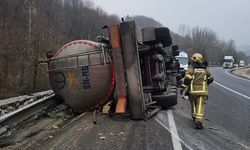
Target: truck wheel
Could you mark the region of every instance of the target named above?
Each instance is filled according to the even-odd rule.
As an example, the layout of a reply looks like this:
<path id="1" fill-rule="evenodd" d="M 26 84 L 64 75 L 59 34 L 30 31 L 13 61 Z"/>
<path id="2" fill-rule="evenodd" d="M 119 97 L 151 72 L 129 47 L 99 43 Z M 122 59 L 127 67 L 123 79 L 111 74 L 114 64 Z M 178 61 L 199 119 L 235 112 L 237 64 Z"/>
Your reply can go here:
<path id="1" fill-rule="evenodd" d="M 168 46 L 172 45 L 172 40 L 169 29 L 165 27 L 161 27 L 159 28 L 155 28 L 155 32 L 156 40 L 162 43 L 164 47 L 168 47 Z"/>
<path id="2" fill-rule="evenodd" d="M 152 100 L 155 101 L 156 101 L 156 105 L 157 105 L 163 108 L 164 109 L 168 108 L 177 104 L 177 94 L 175 93 L 169 93 L 169 94 L 153 95 L 152 96 Z"/>

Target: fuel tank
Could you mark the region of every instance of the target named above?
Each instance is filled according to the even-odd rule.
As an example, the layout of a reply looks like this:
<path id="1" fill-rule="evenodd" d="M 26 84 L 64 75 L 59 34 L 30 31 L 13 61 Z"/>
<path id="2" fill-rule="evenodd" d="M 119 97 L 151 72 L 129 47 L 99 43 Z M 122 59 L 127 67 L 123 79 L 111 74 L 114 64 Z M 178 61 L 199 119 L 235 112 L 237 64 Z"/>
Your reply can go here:
<path id="1" fill-rule="evenodd" d="M 113 92 L 114 84 L 114 76 L 113 65 L 103 47 L 103 44 L 87 40 L 77 40 L 69 43 L 60 48 L 53 57 L 48 60 L 48 70 L 50 81 L 51 86 L 55 93 L 57 95 L 61 98 L 76 112 L 80 112 L 90 110 L 100 106 L 105 103 Z"/>

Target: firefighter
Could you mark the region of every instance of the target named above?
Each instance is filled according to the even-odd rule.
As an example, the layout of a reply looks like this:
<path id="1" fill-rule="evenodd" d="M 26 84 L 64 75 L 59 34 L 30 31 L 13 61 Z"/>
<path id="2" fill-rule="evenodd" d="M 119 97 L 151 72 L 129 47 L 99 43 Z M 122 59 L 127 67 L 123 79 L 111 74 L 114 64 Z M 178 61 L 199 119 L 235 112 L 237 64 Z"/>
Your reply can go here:
<path id="1" fill-rule="evenodd" d="M 191 61 L 190 66 L 186 72 L 183 83 L 181 87 L 181 93 L 182 95 L 184 90 L 187 91 L 186 95 L 188 95 L 190 103 L 191 103 L 191 114 L 194 121 L 197 129 L 202 129 L 203 127 L 202 122 L 203 124 L 205 109 L 205 105 L 208 98 L 208 85 L 212 83 L 214 78 L 208 70 L 207 65 L 206 66 L 204 62 L 203 64 L 203 58 L 201 54 L 197 53 L 196 53 L 191 57 L 192 63 Z"/>

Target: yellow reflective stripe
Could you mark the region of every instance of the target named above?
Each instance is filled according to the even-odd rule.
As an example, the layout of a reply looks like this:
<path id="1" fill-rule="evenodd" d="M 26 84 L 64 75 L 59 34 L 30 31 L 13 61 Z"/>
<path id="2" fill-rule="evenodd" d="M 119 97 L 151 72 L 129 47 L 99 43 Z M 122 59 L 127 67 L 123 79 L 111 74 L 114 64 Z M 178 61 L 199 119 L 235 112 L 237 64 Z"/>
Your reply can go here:
<path id="1" fill-rule="evenodd" d="M 190 91 L 190 93 L 207 93 L 207 91 L 206 90 L 202 91 L 201 90 L 199 91 Z"/>
<path id="2" fill-rule="evenodd" d="M 208 77 L 207 78 L 207 79 L 211 79 L 213 77 L 210 76 Z"/>
<path id="3" fill-rule="evenodd" d="M 196 72 L 204 73 L 206 71 L 203 69 L 194 69 L 195 73 Z"/>
<path id="4" fill-rule="evenodd" d="M 205 116 L 204 115 L 200 113 L 197 113 L 196 116 L 201 117 Z"/>
<path id="5" fill-rule="evenodd" d="M 204 76 L 203 85 L 203 89 L 205 92 L 206 82 L 206 75 Z"/>
<path id="6" fill-rule="evenodd" d="M 198 106 L 198 111 L 196 115 L 199 116 L 200 113 L 201 115 L 201 109 L 202 101 L 202 97 L 200 95 L 199 100 L 200 98 Z"/>
<path id="7" fill-rule="evenodd" d="M 203 119 L 204 115 L 205 114 L 197 113 L 196 116 L 196 118 L 201 119 Z"/>
<path id="8" fill-rule="evenodd" d="M 185 75 L 186 78 L 191 79 L 192 79 L 192 76 L 190 75 Z"/>
<path id="9" fill-rule="evenodd" d="M 196 102 L 192 101 L 193 113 L 195 116 L 196 112 L 196 108 L 195 103 Z"/>
<path id="10" fill-rule="evenodd" d="M 196 114 L 196 118 L 201 119 L 204 117 L 202 116 L 198 116 L 198 114 Z"/>
<path id="11" fill-rule="evenodd" d="M 192 79 L 190 86 L 190 90 L 192 93 L 193 89 L 193 81 Z M 194 75 L 191 77 L 194 78 Z"/>

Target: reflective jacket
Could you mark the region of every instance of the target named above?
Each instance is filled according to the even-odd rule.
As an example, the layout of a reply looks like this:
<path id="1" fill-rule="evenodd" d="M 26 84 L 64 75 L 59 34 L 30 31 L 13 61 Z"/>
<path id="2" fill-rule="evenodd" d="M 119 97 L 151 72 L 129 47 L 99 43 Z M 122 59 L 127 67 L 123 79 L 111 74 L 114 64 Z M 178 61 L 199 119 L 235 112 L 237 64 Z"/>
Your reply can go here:
<path id="1" fill-rule="evenodd" d="M 182 85 L 183 88 L 188 87 L 188 94 L 195 95 L 208 95 L 208 85 L 213 82 L 213 77 L 206 67 L 204 67 L 204 65 L 199 63 L 195 63 L 190 67 L 189 67 L 185 74 L 184 81 Z"/>

